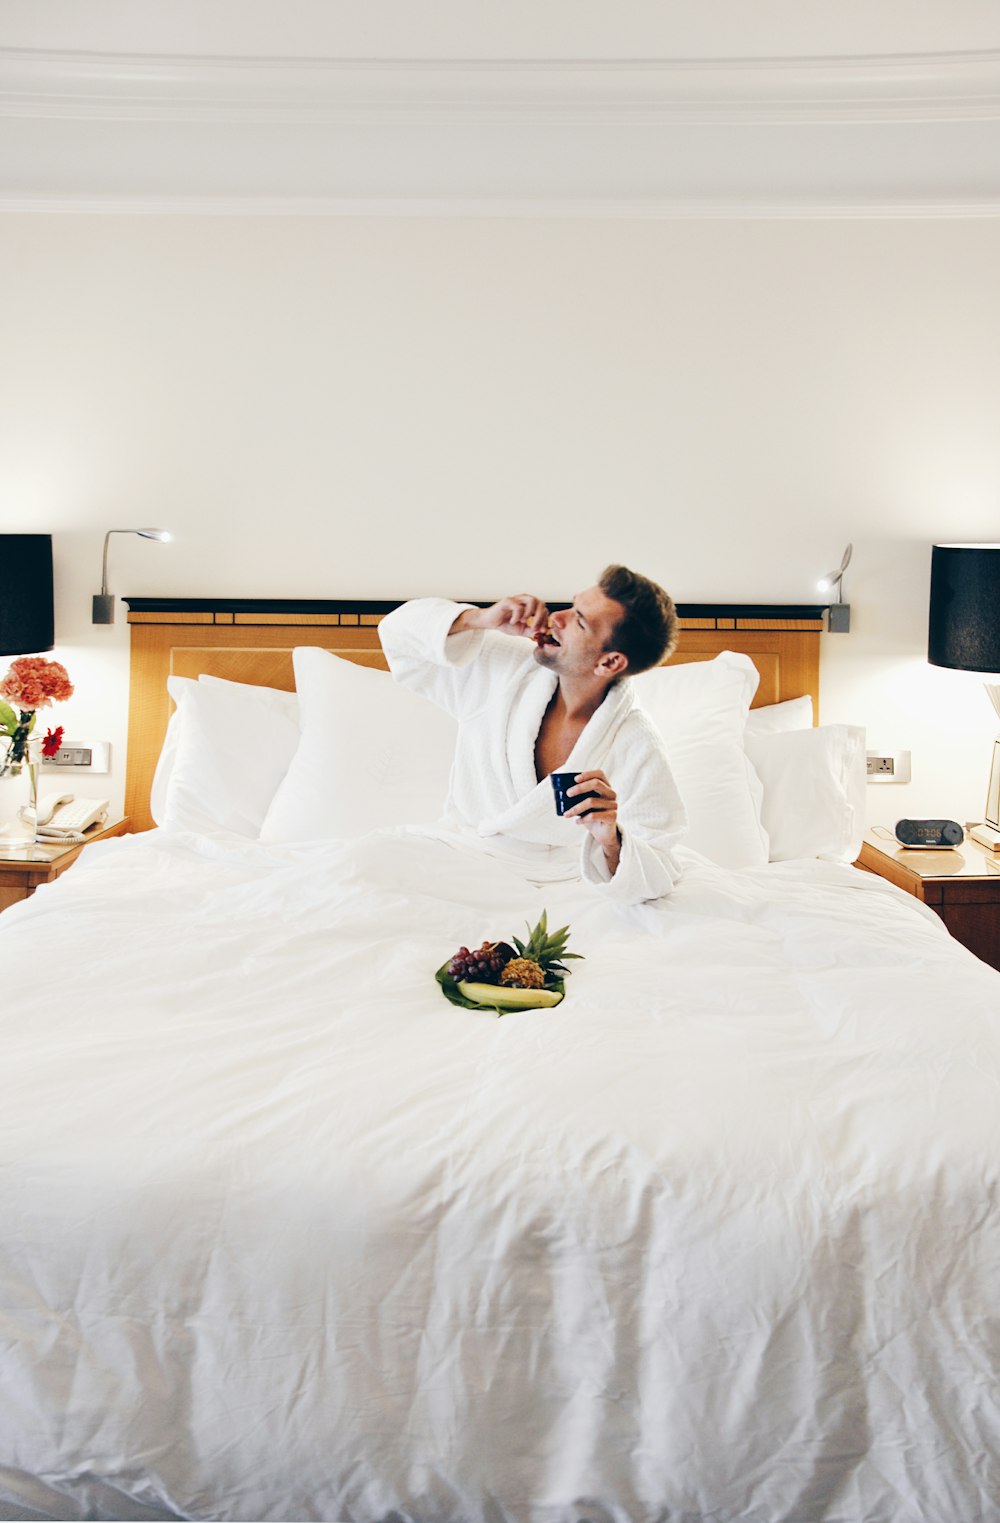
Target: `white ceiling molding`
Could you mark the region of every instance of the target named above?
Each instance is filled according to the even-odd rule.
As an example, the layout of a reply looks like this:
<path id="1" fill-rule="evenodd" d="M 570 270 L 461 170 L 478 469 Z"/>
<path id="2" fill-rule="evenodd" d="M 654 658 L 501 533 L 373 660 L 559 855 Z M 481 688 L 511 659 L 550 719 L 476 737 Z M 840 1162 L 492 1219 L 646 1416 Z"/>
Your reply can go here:
<path id="1" fill-rule="evenodd" d="M 0 210 L 200 215 L 619 217 L 996 217 L 1000 206 L 1000 50 L 800 58 L 402 59 L 133 54 L 0 48 Z"/>
<path id="2" fill-rule="evenodd" d="M 375 118 L 391 125 L 444 124 L 694 125 L 986 121 L 1000 120 L 1000 52 L 839 58 L 616 60 L 494 60 L 258 59 L 97 54 L 0 49 L 0 116 L 50 119 L 366 125 Z"/>
<path id="3" fill-rule="evenodd" d="M 675 198 L 577 198 L 509 199 L 502 197 L 313 197 L 299 198 L 208 196 L 85 196 L 25 197 L 0 193 L 0 213 L 25 215 L 263 217 L 398 219 L 609 220 L 647 221 L 914 220 L 991 220 L 1000 217 L 1000 198 L 975 201 L 858 201 L 790 200 L 779 202 L 727 200 L 713 202 Z"/>

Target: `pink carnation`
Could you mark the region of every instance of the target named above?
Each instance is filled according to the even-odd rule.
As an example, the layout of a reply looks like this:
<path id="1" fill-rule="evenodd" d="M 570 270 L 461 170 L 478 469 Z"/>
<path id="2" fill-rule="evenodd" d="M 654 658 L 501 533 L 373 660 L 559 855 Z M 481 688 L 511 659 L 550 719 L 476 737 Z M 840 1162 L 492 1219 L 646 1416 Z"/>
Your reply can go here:
<path id="1" fill-rule="evenodd" d="M 30 656 L 14 660 L 0 687 L 0 696 L 23 710 L 36 710 L 70 698 L 74 690 L 66 670 L 60 663 Z"/>

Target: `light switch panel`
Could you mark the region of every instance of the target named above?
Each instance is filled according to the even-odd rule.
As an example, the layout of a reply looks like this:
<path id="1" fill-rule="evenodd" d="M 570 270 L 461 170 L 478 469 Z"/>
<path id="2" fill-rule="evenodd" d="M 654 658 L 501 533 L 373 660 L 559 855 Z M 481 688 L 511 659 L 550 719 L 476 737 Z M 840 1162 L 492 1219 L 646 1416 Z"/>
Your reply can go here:
<path id="1" fill-rule="evenodd" d="M 66 770 L 64 769 L 85 770 L 91 773 L 108 773 L 110 769 L 110 742 L 65 740 L 55 757 L 43 759 L 43 769 Z"/>

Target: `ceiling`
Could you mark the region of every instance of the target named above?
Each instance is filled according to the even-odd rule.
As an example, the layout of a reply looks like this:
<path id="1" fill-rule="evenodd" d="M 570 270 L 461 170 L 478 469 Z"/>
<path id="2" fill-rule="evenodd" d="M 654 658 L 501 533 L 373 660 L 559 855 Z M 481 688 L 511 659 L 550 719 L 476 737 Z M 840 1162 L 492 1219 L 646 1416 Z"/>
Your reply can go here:
<path id="1" fill-rule="evenodd" d="M 995 0 L 754 0 L 501 0 L 473 5 L 463 0 L 110 0 L 0 0 L 0 209 L 449 215 L 678 216 L 994 216 L 1000 214 L 1000 7 Z"/>

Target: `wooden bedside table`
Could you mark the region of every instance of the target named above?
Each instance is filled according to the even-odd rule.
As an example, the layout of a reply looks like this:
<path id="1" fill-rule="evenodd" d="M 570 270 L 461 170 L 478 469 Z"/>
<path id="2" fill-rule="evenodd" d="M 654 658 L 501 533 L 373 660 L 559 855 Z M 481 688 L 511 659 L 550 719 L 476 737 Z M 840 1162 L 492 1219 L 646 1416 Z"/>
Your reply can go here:
<path id="1" fill-rule="evenodd" d="M 54 841 L 33 846 L 29 849 L 23 846 L 19 850 L 15 846 L 0 839 L 0 911 L 31 896 L 39 884 L 51 882 L 65 871 L 91 842 L 126 834 L 129 822 L 128 818 L 123 818 L 109 824 L 93 827 L 85 833 L 87 838 L 84 842 L 64 843 Z"/>
<path id="2" fill-rule="evenodd" d="M 993 853 L 967 837 L 961 847 L 948 850 L 909 850 L 869 832 L 865 836 L 859 858 L 854 865 L 882 877 L 924 902 L 940 916 L 953 936 L 983 961 L 1000 970 L 1000 853 Z"/>

